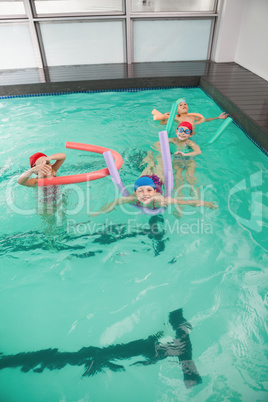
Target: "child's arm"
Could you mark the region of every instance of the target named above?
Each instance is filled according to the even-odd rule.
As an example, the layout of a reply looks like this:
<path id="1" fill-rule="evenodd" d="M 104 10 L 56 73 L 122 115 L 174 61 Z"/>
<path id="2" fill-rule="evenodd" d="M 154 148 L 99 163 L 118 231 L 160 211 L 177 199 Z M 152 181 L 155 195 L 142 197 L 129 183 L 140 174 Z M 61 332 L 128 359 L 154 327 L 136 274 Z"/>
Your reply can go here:
<path id="1" fill-rule="evenodd" d="M 185 200 L 177 199 L 170 197 L 165 197 L 161 195 L 157 195 L 156 197 L 155 195 L 155 200 L 160 206 L 164 206 L 165 207 L 169 204 L 185 205 L 189 205 L 195 207 L 205 206 L 209 208 L 214 209 L 218 208 L 218 205 L 213 203 L 214 202 L 210 202 L 199 200 Z"/>
<path id="2" fill-rule="evenodd" d="M 219 117 L 205 119 L 205 122 L 207 122 L 218 119 L 225 119 L 230 115 L 224 112 L 222 113 L 218 116 Z"/>
<path id="3" fill-rule="evenodd" d="M 38 174 L 39 172 L 45 175 L 47 175 L 51 174 L 51 166 L 44 164 L 40 164 L 42 165 L 35 166 L 22 174 L 17 180 L 18 184 L 30 187 L 32 187 L 36 185 L 38 181 L 38 178 L 34 178 L 30 179 L 31 175 L 34 173 Z"/>
<path id="4" fill-rule="evenodd" d="M 164 124 L 163 122 L 167 119 L 168 119 L 170 114 L 169 112 L 167 113 L 162 114 L 162 113 L 155 109 L 152 112 L 153 116 L 154 115 L 153 119 L 158 121 L 160 120 L 162 125 L 163 124 Z"/>
<path id="5" fill-rule="evenodd" d="M 61 166 L 64 162 L 66 158 L 66 154 L 64 153 L 58 153 L 51 155 L 46 158 L 48 161 L 55 160 L 57 161 L 52 165 L 52 169 L 56 172 Z"/>
<path id="6" fill-rule="evenodd" d="M 185 153 L 181 151 L 177 151 L 173 154 L 176 155 L 180 155 L 188 157 L 193 156 L 200 155 L 202 153 L 200 147 L 192 141 L 188 140 L 188 144 L 193 150 L 193 152 Z"/>
<path id="7" fill-rule="evenodd" d="M 203 123 L 205 120 L 204 116 L 198 113 L 188 113 L 188 116 L 194 116 L 195 120 L 195 124 L 197 124 L 195 125 Z"/>
<path id="8" fill-rule="evenodd" d="M 175 199 L 170 197 L 166 197 L 165 200 L 166 200 L 166 204 L 189 205 L 194 207 L 198 207 L 203 206 L 213 209 L 217 209 L 218 207 L 218 205 L 213 203 L 214 202 L 210 202 L 199 200 L 183 200 Z"/>
<path id="9" fill-rule="evenodd" d="M 119 198 L 108 204 L 107 202 L 102 208 L 101 208 L 99 212 L 92 212 L 94 213 L 88 212 L 88 214 L 89 216 L 94 217 L 104 213 L 108 213 L 112 211 L 115 207 L 116 206 L 120 205 L 134 202 L 136 200 L 136 196 L 134 195 L 129 195 L 131 196 Z"/>
<path id="10" fill-rule="evenodd" d="M 150 146 L 153 147 L 151 148 L 158 151 L 161 152 L 160 141 L 156 141 L 158 142 L 155 142 L 154 146 Z M 174 140 L 177 138 L 168 138 L 168 142 L 170 143 L 174 143 Z"/>

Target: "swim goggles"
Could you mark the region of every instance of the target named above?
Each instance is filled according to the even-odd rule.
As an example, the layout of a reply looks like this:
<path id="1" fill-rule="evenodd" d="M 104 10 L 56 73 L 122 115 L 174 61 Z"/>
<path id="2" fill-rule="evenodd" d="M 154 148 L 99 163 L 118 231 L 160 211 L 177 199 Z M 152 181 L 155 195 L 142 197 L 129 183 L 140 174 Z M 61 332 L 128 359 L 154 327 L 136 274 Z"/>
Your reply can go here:
<path id="1" fill-rule="evenodd" d="M 183 133 L 183 132 L 188 135 L 191 134 L 191 130 L 187 128 L 188 129 L 183 129 L 182 127 L 178 127 L 177 130 L 179 133 Z"/>

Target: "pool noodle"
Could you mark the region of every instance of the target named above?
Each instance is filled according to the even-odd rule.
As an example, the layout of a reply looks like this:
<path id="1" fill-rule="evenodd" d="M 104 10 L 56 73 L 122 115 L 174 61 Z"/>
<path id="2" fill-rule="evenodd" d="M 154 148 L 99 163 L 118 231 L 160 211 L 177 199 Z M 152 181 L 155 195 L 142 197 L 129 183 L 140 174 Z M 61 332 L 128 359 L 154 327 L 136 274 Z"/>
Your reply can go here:
<path id="1" fill-rule="evenodd" d="M 167 131 L 166 131 L 159 132 L 160 147 L 161 149 L 162 158 L 164 170 L 165 184 L 165 197 L 169 197 L 172 195 L 173 185 L 174 187 L 173 176 L 173 171 L 171 159 L 170 149 L 168 140 Z"/>
<path id="2" fill-rule="evenodd" d="M 168 138 L 166 130 L 159 133 L 160 144 L 162 155 L 164 171 L 165 181 L 165 196 L 170 196 L 172 192 L 173 188 L 173 173 L 170 152 Z M 120 177 L 118 170 L 116 166 L 111 152 L 106 150 L 103 154 L 111 177 L 113 182 L 117 185 L 121 194 L 125 197 L 129 196 L 129 193 L 125 187 Z M 162 213 L 166 210 L 166 207 L 157 208 L 153 210 L 149 208 L 137 205 L 131 204 L 133 206 L 140 209 L 141 213 L 144 214 L 156 215 Z"/>
<path id="3" fill-rule="evenodd" d="M 173 103 L 171 110 L 170 115 L 168 119 L 166 131 L 167 131 L 167 132 L 169 136 L 172 128 L 172 127 L 176 114 L 178 107 L 178 101 L 174 102 L 176 103 Z"/>
<path id="4" fill-rule="evenodd" d="M 215 135 L 211 138 L 210 139 L 207 143 L 207 144 L 211 144 L 215 142 L 223 133 L 225 130 L 233 120 L 232 119 L 231 117 L 227 117 L 223 124 L 220 127 L 217 131 Z"/>
<path id="5" fill-rule="evenodd" d="M 63 185 L 78 183 L 99 179 L 105 177 L 109 175 L 109 171 L 106 167 L 97 171 L 79 174 L 75 175 L 55 177 L 51 178 L 46 178 L 38 179 L 38 186 Z M 78 143 L 74 142 L 66 142 L 65 146 L 67 148 L 79 150 L 96 153 L 102 154 L 107 151 L 110 151 L 115 159 L 116 168 L 120 169 L 123 163 L 123 159 L 121 155 L 117 152 L 108 148 L 89 144 Z"/>

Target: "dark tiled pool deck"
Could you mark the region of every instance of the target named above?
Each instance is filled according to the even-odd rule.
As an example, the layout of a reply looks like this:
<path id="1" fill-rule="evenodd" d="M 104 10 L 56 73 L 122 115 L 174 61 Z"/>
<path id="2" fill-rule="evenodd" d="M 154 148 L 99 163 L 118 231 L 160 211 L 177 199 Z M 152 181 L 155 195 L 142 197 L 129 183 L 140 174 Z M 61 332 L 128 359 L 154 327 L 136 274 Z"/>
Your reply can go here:
<path id="1" fill-rule="evenodd" d="M 252 138 L 258 144 L 268 152 L 268 82 L 246 69 L 235 63 L 219 63 L 204 61 L 192 61 L 187 62 L 135 63 L 131 65 L 123 64 L 94 65 L 52 67 L 45 69 L 5 70 L 0 71 L 0 97 L 40 94 L 102 90 L 167 87 L 180 87 L 199 86 L 204 90 L 227 112 L 231 115 L 234 119 Z"/>

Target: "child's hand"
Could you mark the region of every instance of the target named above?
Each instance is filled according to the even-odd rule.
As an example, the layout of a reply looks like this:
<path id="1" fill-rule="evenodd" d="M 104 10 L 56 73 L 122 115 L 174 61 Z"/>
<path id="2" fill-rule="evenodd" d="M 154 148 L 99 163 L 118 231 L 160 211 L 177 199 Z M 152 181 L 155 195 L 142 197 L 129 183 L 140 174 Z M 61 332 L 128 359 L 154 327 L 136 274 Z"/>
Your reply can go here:
<path id="1" fill-rule="evenodd" d="M 94 217 L 99 215 L 103 212 L 91 212 L 93 213 L 89 212 L 88 211 L 88 215 L 91 217 Z"/>
<path id="2" fill-rule="evenodd" d="M 107 213 L 111 212 L 114 208 L 114 204 L 112 203 L 105 203 L 103 207 L 101 208 L 99 212 L 91 212 L 93 213 L 88 212 L 88 215 L 92 217 L 98 216 L 99 215 L 103 213 Z"/>
<path id="3" fill-rule="evenodd" d="M 159 200 L 156 199 L 157 203 L 158 201 L 159 203 L 162 207 L 167 207 L 168 204 L 166 199 L 164 197 L 163 199 L 159 201 Z"/>
<path id="4" fill-rule="evenodd" d="M 197 207 L 204 206 L 205 206 L 211 209 L 217 209 L 218 207 L 218 205 L 212 202 L 202 201 L 201 200 L 197 202 L 196 205 Z"/>
<path id="5" fill-rule="evenodd" d="M 111 212 L 114 208 L 114 207 L 113 203 L 105 203 L 104 205 L 100 210 L 101 212 L 105 212 L 107 213 Z"/>
<path id="6" fill-rule="evenodd" d="M 32 171 L 37 174 L 40 173 L 42 173 L 44 175 L 50 175 L 52 171 L 52 169 L 50 165 L 45 164 L 41 164 L 39 165 L 34 167 Z"/>
<path id="7" fill-rule="evenodd" d="M 205 202 L 205 206 L 206 206 L 211 209 L 217 209 L 218 207 L 218 205 L 212 202 Z"/>
<path id="8" fill-rule="evenodd" d="M 185 153 L 180 151 L 176 151 L 174 154 L 174 155 L 178 155 L 187 156 L 187 154 L 185 154 Z"/>
<path id="9" fill-rule="evenodd" d="M 160 148 L 160 142 L 156 142 L 156 143 L 153 144 L 155 145 L 151 145 L 150 148 L 156 151 L 160 152 L 159 146 Z M 143 161 L 140 166 L 144 164 Z"/>
<path id="10" fill-rule="evenodd" d="M 222 113 L 217 117 L 220 119 L 225 119 L 230 115 L 224 112 Z"/>

